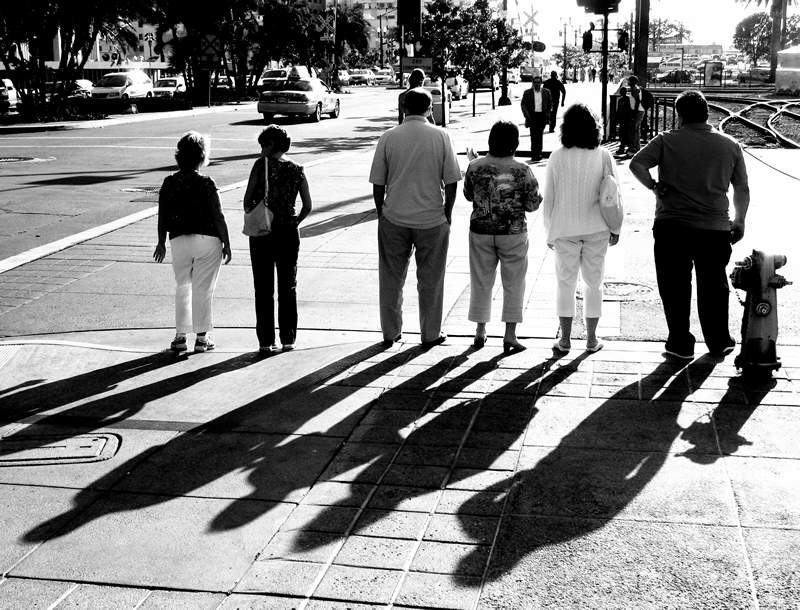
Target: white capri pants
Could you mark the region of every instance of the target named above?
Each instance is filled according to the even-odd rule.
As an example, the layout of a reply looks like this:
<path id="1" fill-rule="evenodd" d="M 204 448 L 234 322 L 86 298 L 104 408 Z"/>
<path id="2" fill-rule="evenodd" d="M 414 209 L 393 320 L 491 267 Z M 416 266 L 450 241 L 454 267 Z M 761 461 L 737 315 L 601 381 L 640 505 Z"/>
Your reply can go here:
<path id="1" fill-rule="evenodd" d="M 500 264 L 503 298 L 502 321 L 508 323 L 521 323 L 525 290 L 525 280 L 528 262 L 528 233 L 523 233 L 504 235 L 492 235 L 480 234 L 469 231 L 469 256 L 471 285 L 468 318 L 471 322 L 484 323 L 490 321 L 492 295 L 498 261 Z"/>
<path id="2" fill-rule="evenodd" d="M 558 238 L 554 240 L 555 266 L 557 282 L 557 316 L 562 317 L 575 317 L 575 292 L 579 269 L 584 283 L 584 317 L 589 318 L 597 318 L 601 317 L 605 257 L 609 244 L 609 231 L 603 231 L 598 233 Z"/>
<path id="3" fill-rule="evenodd" d="M 176 331 L 180 333 L 194 332 L 198 333 L 209 332 L 213 328 L 212 311 L 212 301 L 222 259 L 222 241 L 217 237 L 197 234 L 179 236 L 170 240 L 172 255 L 172 263 L 176 284 L 175 303 Z"/>

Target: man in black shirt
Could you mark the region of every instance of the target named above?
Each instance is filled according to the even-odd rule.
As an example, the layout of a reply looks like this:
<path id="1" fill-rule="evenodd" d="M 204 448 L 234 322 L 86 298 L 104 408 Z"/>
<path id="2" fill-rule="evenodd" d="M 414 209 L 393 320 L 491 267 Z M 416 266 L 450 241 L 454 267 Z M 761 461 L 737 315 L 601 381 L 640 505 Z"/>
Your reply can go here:
<path id="1" fill-rule="evenodd" d="M 552 104 L 549 117 L 549 131 L 550 133 L 554 132 L 557 111 L 560 99 L 562 108 L 565 102 L 566 92 L 564 85 L 558 78 L 557 72 L 552 71 L 549 79 L 545 80 L 542 87 L 549 90 Z"/>

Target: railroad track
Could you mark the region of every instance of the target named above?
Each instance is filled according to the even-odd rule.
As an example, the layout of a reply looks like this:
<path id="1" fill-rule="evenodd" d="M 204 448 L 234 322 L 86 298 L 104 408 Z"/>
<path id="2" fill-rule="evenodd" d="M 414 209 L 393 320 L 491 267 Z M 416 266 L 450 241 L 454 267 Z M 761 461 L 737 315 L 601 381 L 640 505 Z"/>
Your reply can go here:
<path id="1" fill-rule="evenodd" d="M 709 102 L 709 111 L 711 123 L 716 122 L 720 130 L 734 137 L 746 146 L 766 148 L 800 148 L 800 100 L 779 100 L 771 101 L 739 99 L 731 101 L 717 98 Z"/>

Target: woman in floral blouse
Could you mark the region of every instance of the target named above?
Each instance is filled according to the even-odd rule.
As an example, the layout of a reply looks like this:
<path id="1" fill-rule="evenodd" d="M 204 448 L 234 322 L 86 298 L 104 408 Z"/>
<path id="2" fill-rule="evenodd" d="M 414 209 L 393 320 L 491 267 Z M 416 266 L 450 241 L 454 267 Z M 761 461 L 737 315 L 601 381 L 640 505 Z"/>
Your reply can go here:
<path id="1" fill-rule="evenodd" d="M 506 323 L 503 345 L 506 354 L 526 349 L 516 337 L 516 325 L 521 322 L 527 265 L 528 241 L 525 213 L 535 211 L 541 202 L 537 181 L 530 167 L 513 158 L 519 143 L 519 130 L 513 122 L 499 121 L 492 126 L 489 137 L 489 154 L 470 163 L 464 178 L 464 196 L 474 204 L 470 222 L 469 249 L 471 292 L 468 319 L 477 323 L 474 345 L 478 349 L 486 343 L 486 323 L 490 320 L 492 290 L 499 261 L 504 295 L 503 300 L 502 320 Z"/>
<path id="2" fill-rule="evenodd" d="M 257 138 L 262 151 L 252 168 L 244 198 L 244 208 L 247 212 L 264 199 L 265 189 L 265 164 L 268 159 L 268 207 L 273 213 L 272 230 L 268 235 L 249 238 L 249 244 L 255 291 L 256 329 L 261 353 L 275 352 L 279 349 L 275 341 L 274 294 L 274 274 L 277 273 L 279 335 L 283 352 L 294 349 L 297 331 L 296 275 L 300 241 L 298 226 L 311 211 L 313 205 L 302 166 L 282 157 L 289 149 L 291 142 L 289 134 L 282 128 L 274 124 L 266 127 Z M 299 192 L 302 203 L 301 212 L 295 213 L 295 203 Z"/>

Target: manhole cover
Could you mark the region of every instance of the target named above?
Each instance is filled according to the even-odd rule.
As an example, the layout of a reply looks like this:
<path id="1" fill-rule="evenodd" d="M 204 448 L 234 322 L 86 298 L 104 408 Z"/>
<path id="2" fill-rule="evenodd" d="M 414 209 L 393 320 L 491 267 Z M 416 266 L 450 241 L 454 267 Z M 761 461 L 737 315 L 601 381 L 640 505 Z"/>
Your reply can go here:
<path id="1" fill-rule="evenodd" d="M 99 433 L 78 435 L 67 438 L 51 435 L 25 435 L 0 439 L 0 467 L 9 466 L 16 466 L 95 462 L 109 459 L 115 455 L 119 448 L 120 439 L 116 434 Z"/>
<path id="2" fill-rule="evenodd" d="M 604 282 L 604 299 L 620 301 L 636 300 L 646 298 L 653 294 L 653 290 L 649 285 L 627 282 Z"/>

